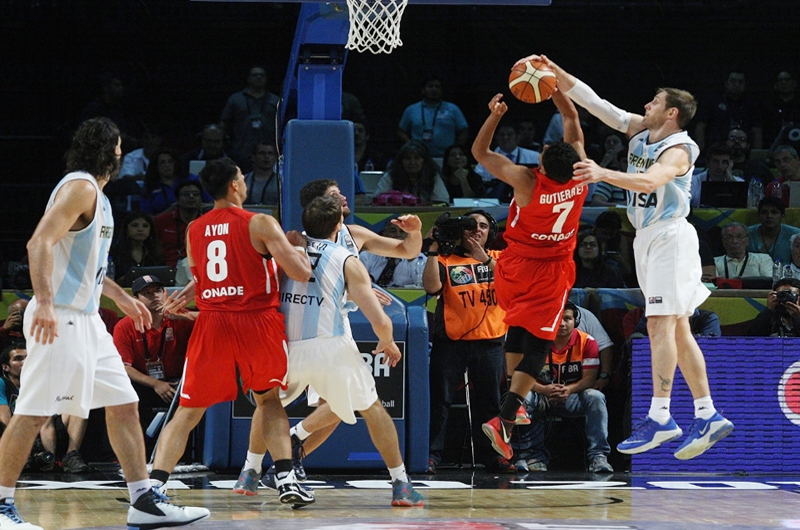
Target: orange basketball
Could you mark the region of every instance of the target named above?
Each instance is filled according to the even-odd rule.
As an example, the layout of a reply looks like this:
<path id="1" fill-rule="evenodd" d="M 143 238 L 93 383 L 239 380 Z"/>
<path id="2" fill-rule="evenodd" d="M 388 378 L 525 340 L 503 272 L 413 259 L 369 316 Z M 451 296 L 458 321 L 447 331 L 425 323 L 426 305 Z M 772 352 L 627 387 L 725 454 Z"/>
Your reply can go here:
<path id="1" fill-rule="evenodd" d="M 512 69 L 509 78 L 509 87 L 513 95 L 518 99 L 527 103 L 537 103 L 550 99 L 556 88 L 556 77 L 554 72 L 550 68 L 540 61 L 529 61 L 515 65 Z"/>

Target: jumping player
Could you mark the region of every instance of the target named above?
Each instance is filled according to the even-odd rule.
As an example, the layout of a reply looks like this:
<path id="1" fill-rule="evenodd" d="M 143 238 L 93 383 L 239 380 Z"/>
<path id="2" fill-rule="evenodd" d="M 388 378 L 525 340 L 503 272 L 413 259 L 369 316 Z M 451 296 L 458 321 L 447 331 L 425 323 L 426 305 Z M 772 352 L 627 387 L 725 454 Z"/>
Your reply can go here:
<path id="1" fill-rule="evenodd" d="M 687 437 L 675 452 L 676 458 L 684 460 L 696 457 L 732 432 L 734 425 L 716 411 L 711 398 L 704 357 L 690 329 L 689 319 L 695 308 L 709 296 L 709 291 L 701 282 L 701 269 L 696 231 L 686 220 L 690 206 L 691 177 L 699 148 L 684 129 L 696 111 L 696 100 L 688 92 L 673 88 L 659 88 L 651 102 L 645 105 L 644 117 L 625 111 L 600 98 L 592 89 L 545 57 L 535 55 L 526 59 L 541 59 L 555 71 L 560 90 L 606 124 L 630 137 L 627 173 L 605 169 L 588 159 L 575 165 L 575 180 L 583 184 L 605 181 L 628 191 L 627 208 L 628 216 L 636 231 L 634 250 L 638 280 L 646 301 L 647 326 L 651 344 L 653 395 L 648 415 L 616 449 L 627 454 L 641 453 L 681 436 L 683 432 L 670 415 L 670 398 L 676 366 L 680 367 L 694 398 L 695 416 Z"/>
<path id="2" fill-rule="evenodd" d="M 15 485 L 40 427 L 54 414 L 68 414 L 87 419 L 90 409 L 104 407 L 109 439 L 125 475 L 131 502 L 127 517 L 128 528 L 133 530 L 186 525 L 208 517 L 210 512 L 204 508 L 181 508 L 174 506 L 150 484 L 147 475 L 144 441 L 138 417 L 137 397 L 114 343 L 98 313 L 101 293 L 114 300 L 119 308 L 133 319 L 139 333 L 151 325 L 151 316 L 146 307 L 105 276 L 114 225 L 109 201 L 102 192 L 105 185 L 116 178 L 120 167 L 121 145 L 120 132 L 114 123 L 104 117 L 84 121 L 75 133 L 67 159 L 67 173 L 52 192 L 44 215 L 27 245 L 34 296 L 27 308 L 23 330 L 27 341 L 28 356 L 21 373 L 21 389 L 14 415 L 0 441 L 0 530 L 43 530 L 38 526 L 23 522 L 14 504 Z"/>
<path id="3" fill-rule="evenodd" d="M 524 422 L 523 401 L 543 367 L 551 342 L 556 336 L 566 301 L 575 279 L 574 249 L 586 188 L 573 180 L 573 165 L 584 157 L 584 140 L 577 111 L 569 99 L 557 90 L 552 98 L 563 118 L 565 141 L 552 144 L 542 153 L 539 169 L 532 169 L 514 163 L 506 157 L 491 150 L 490 146 L 496 127 L 507 110 L 501 94 L 495 95 L 489 103 L 490 114 L 478 134 L 472 148 L 474 158 L 494 176 L 511 186 L 514 190 L 504 237 L 508 244 L 497 263 L 495 271 L 495 283 L 499 304 L 506 312 L 505 323 L 509 325 L 505 347 L 509 371 L 513 370 L 510 388 L 501 406 L 500 415 L 481 426 L 496 451 L 507 459 L 511 459 L 513 451 L 509 443 L 513 427 L 518 417 Z"/>
<path id="4" fill-rule="evenodd" d="M 247 196 L 246 184 L 239 168 L 228 157 L 207 162 L 200 175 L 203 186 L 215 198 L 214 209 L 193 222 L 187 230 L 187 256 L 195 281 L 196 303 L 200 311 L 189 343 L 179 408 L 164 429 L 156 454 L 151 478 L 155 485 L 164 484 L 184 450 L 189 433 L 199 422 L 208 406 L 237 398 L 237 367 L 245 390 L 252 389 L 256 405 L 251 427 L 251 439 L 267 440 L 276 462 L 278 491 L 281 502 L 301 506 L 314 502 L 313 494 L 298 484 L 292 469 L 288 419 L 278 396 L 279 387 L 286 385 L 287 345 L 283 315 L 279 311 L 279 271 L 299 282 L 309 281 L 311 266 L 303 246 L 295 249 L 273 217 L 244 210 L 242 205 Z"/>

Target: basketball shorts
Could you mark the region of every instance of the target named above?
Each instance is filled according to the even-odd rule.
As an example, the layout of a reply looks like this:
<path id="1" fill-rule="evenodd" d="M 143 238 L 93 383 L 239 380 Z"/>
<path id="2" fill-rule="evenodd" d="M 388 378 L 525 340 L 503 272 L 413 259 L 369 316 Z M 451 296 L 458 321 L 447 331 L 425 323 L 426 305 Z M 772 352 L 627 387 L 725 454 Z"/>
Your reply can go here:
<path id="1" fill-rule="evenodd" d="M 523 327 L 536 337 L 547 340 L 553 340 L 556 336 L 565 304 L 575 280 L 575 265 L 573 260 L 544 260 L 522 257 L 505 251 L 495 268 L 495 284 L 499 306 L 507 312 L 504 322 L 510 326 Z"/>
<path id="2" fill-rule="evenodd" d="M 181 391 L 180 405 L 187 407 L 208 407 L 220 402 L 236 400 L 238 391 L 237 367 L 245 393 L 251 389 L 258 392 L 286 385 L 287 357 L 288 349 L 283 315 L 276 310 L 235 312 L 201 311 L 195 324 L 187 350 L 183 387 Z"/>
<path id="3" fill-rule="evenodd" d="M 34 341 L 30 332 L 30 319 L 26 319 L 24 330 L 28 355 L 21 372 L 20 391 L 14 414 L 36 416 L 51 416 L 57 414 L 66 414 L 87 418 L 91 409 L 135 403 L 138 399 L 114 343 L 98 313 L 88 314 L 66 307 L 57 306 L 55 310 L 58 319 L 57 336 L 51 344 L 42 344 Z M 28 316 L 32 315 L 37 303 L 34 297 L 26 311 Z"/>
<path id="4" fill-rule="evenodd" d="M 347 336 L 340 336 L 311 339 L 291 342 L 289 349 L 288 389 L 280 396 L 284 406 L 292 403 L 310 385 L 318 392 L 319 396 L 329 404 L 332 411 L 346 423 L 353 424 L 357 421 L 354 412 L 366 410 L 376 402 L 378 397 L 373 376 L 352 338 Z"/>
<path id="5" fill-rule="evenodd" d="M 701 282 L 702 269 L 700 260 L 698 238 L 695 228 L 683 218 L 658 222 L 653 225 L 637 230 L 633 243 L 637 277 L 645 299 L 645 316 L 664 315 L 691 316 L 696 308 L 709 296 L 710 292 Z"/>

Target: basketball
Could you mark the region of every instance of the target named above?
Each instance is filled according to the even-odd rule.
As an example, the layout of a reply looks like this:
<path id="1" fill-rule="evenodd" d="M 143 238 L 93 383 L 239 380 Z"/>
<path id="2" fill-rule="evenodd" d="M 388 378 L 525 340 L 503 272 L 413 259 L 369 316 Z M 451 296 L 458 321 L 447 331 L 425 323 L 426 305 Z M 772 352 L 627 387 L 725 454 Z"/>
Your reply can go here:
<path id="1" fill-rule="evenodd" d="M 538 103 L 550 99 L 556 88 L 556 77 L 554 72 L 550 68 L 540 61 L 529 61 L 515 65 L 512 69 L 509 78 L 509 87 L 513 95 L 521 101 L 528 103 Z"/>

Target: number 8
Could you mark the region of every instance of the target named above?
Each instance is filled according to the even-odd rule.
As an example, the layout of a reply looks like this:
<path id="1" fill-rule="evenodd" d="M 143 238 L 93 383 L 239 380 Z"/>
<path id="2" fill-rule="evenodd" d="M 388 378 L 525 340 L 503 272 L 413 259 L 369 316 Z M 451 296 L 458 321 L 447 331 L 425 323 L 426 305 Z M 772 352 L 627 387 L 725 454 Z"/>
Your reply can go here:
<path id="1" fill-rule="evenodd" d="M 225 258 L 227 253 L 227 249 L 224 241 L 216 240 L 210 243 L 207 248 L 207 256 L 208 262 L 206 268 L 207 276 L 211 281 L 218 282 L 225 280 L 228 275 L 228 267 Z"/>

